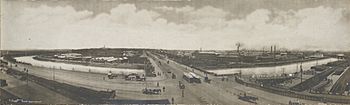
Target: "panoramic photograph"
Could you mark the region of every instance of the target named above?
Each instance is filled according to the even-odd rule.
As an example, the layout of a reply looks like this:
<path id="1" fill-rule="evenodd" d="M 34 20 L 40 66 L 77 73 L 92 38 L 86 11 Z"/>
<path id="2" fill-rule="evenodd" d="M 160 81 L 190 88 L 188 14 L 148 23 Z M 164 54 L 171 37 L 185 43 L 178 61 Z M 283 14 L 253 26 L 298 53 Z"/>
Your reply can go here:
<path id="1" fill-rule="evenodd" d="M 108 104 L 159 105 L 177 104 L 188 105 L 293 105 L 327 105 L 350 104 L 350 0 L 0 0 L 0 105 L 15 104 L 37 105 L 56 104 Z"/>

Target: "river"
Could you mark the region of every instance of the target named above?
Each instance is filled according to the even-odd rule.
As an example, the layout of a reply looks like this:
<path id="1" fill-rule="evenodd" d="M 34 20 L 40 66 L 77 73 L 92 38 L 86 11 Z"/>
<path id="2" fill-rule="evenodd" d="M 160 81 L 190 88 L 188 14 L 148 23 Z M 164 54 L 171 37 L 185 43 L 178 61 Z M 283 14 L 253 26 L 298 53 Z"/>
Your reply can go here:
<path id="1" fill-rule="evenodd" d="M 212 70 L 208 70 L 206 71 L 212 72 L 219 75 L 228 74 L 240 73 L 238 72 L 241 71 L 243 75 L 244 74 L 272 74 L 270 75 L 285 73 L 292 73 L 300 71 L 300 64 L 302 63 L 292 63 L 294 64 L 289 64 L 285 65 L 270 67 L 262 67 L 244 68 L 240 68 L 222 69 Z M 303 70 L 308 70 L 313 66 L 318 65 L 325 64 L 329 62 L 337 61 L 337 59 L 335 58 L 329 58 L 320 60 L 304 62 L 303 61 L 302 66 Z"/>
<path id="2" fill-rule="evenodd" d="M 34 56 L 24 56 L 22 57 L 15 57 L 14 59 L 18 60 L 17 61 L 29 63 L 33 65 L 33 66 L 37 66 L 49 68 L 59 69 L 70 70 L 86 72 L 101 73 L 106 74 L 110 71 L 113 73 L 118 73 L 118 74 L 122 73 L 126 74 L 135 73 L 140 74 L 144 74 L 144 70 L 140 69 L 134 69 L 116 68 L 101 67 L 89 66 L 75 64 L 72 64 L 57 62 L 41 61 L 33 59 Z"/>

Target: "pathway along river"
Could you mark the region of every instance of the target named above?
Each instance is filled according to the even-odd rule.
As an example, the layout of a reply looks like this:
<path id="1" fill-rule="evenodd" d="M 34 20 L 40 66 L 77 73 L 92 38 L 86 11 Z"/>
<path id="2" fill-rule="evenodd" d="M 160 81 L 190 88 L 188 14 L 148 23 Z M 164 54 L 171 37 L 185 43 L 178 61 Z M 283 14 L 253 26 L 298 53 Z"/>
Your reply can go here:
<path id="1" fill-rule="evenodd" d="M 276 74 L 277 75 L 283 73 L 292 73 L 299 72 L 301 63 L 300 62 L 298 63 L 294 63 L 280 66 L 268 67 L 263 67 L 245 68 L 236 68 L 226 69 L 208 70 L 208 71 L 219 75 L 232 74 L 242 72 L 242 74 L 268 74 L 272 75 Z M 329 62 L 333 62 L 338 60 L 335 58 L 326 58 L 328 59 L 324 59 L 312 61 L 303 62 L 302 65 L 303 70 L 309 70 L 312 66 L 326 64 Z"/>
<path id="2" fill-rule="evenodd" d="M 140 69 L 131 69 L 119 68 L 115 68 L 101 67 L 89 66 L 74 64 L 62 63 L 58 62 L 42 61 L 36 60 L 32 58 L 35 56 L 24 56 L 22 57 L 17 57 L 13 58 L 16 59 L 18 61 L 32 64 L 34 66 L 38 66 L 42 67 L 58 69 L 69 70 L 85 72 L 101 73 L 106 74 L 111 71 L 112 73 L 121 74 L 119 73 L 129 74 L 131 73 L 144 74 L 144 70 Z"/>

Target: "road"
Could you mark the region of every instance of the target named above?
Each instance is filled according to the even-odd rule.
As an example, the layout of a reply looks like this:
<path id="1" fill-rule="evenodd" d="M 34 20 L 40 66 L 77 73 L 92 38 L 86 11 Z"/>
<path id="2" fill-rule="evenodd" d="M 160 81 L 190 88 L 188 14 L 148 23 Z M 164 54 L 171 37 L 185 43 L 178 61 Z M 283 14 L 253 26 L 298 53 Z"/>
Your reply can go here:
<path id="1" fill-rule="evenodd" d="M 259 97 L 258 104 L 287 104 L 291 100 L 298 100 L 295 98 L 293 98 L 279 95 L 267 92 L 253 88 L 247 87 L 237 83 L 231 78 L 227 81 L 221 81 L 222 77 L 218 77 L 211 75 L 208 74 L 208 77 L 212 79 L 212 81 L 210 84 L 206 83 L 198 84 L 190 84 L 186 82 L 184 82 L 188 84 L 184 84 L 189 88 L 185 91 L 189 91 L 192 93 L 185 93 L 188 94 L 195 94 L 192 96 L 197 97 L 202 97 L 202 99 L 205 99 L 207 103 L 200 103 L 203 104 L 226 104 L 230 103 L 241 104 L 251 104 L 244 101 L 239 100 L 237 96 L 238 94 L 246 92 L 249 96 L 250 95 Z M 205 76 L 205 73 L 178 63 L 169 59 L 161 59 L 157 57 L 155 57 L 157 62 L 158 61 L 159 61 L 163 64 L 158 66 L 162 69 L 166 71 L 169 70 L 176 74 L 180 79 L 180 81 L 184 72 L 193 72 L 203 77 Z M 313 104 L 317 104 L 321 102 L 319 102 L 299 99 L 297 99 L 304 103 Z M 169 64 L 166 64 L 167 61 L 169 61 Z M 156 56 L 153 54 L 149 54 L 154 56 Z"/>
<path id="2" fill-rule="evenodd" d="M 112 90 L 116 90 L 117 94 L 116 99 L 129 99 L 142 100 L 151 99 L 149 100 L 156 99 L 169 99 L 173 98 L 177 99 L 182 95 L 178 92 L 180 91 L 177 87 L 178 81 L 170 80 L 172 79 L 167 79 L 163 76 L 159 78 L 154 79 L 150 79 L 146 81 L 126 81 L 123 79 L 108 79 L 106 74 L 91 73 L 57 69 L 53 68 L 49 68 L 33 66 L 21 64 L 17 64 L 17 67 L 11 66 L 16 70 L 21 71 L 25 68 L 28 69 L 29 73 L 30 74 L 47 79 L 69 84 L 75 86 L 83 87 L 95 90 L 101 91 Z M 145 88 L 157 88 L 161 89 L 164 85 L 168 91 L 162 92 L 162 95 L 150 95 L 142 94 L 141 90 Z M 11 65 L 16 65 L 15 63 Z M 159 82 L 159 87 L 157 85 Z M 179 99 L 175 101 L 180 101 Z"/>
<path id="3" fill-rule="evenodd" d="M 177 85 L 179 80 L 183 82 L 181 83 L 184 83 L 186 87 L 184 91 L 184 97 L 181 97 L 174 100 L 180 100 L 175 102 L 182 104 L 184 104 L 182 103 L 189 104 L 220 104 L 224 105 L 235 104 L 251 104 L 249 103 L 244 101 L 238 100 L 237 96 L 233 94 L 225 92 L 226 91 L 220 88 L 216 88 L 215 86 L 205 83 L 197 84 L 192 84 L 185 81 L 182 78 L 184 72 L 188 72 L 189 68 L 185 69 L 187 68 L 172 61 L 168 64 L 167 65 L 167 60 L 162 60 L 153 55 L 148 52 L 150 56 L 154 56 L 151 58 L 155 58 L 154 60 L 158 62 L 156 66 L 160 66 L 158 67 L 165 72 L 165 74 L 170 76 L 171 74 L 166 72 L 170 71 L 170 72 L 175 74 L 177 78 L 169 82 L 176 82 Z M 178 89 L 180 93 L 180 91 L 182 90 Z M 178 85 L 175 86 L 178 87 Z"/>
<path id="4" fill-rule="evenodd" d="M 2 88 L 2 89 L 16 96 L 27 100 L 36 101 L 41 101 L 41 103 L 46 104 L 50 103 L 51 104 L 60 104 L 64 103 L 69 104 L 77 104 L 77 102 L 66 97 L 62 95 L 35 83 L 30 81 L 26 82 L 27 81 L 21 81 L 14 77 L 6 74 L 2 72 L 0 72 L 0 75 L 1 79 L 5 79 L 7 81 L 8 85 L 9 86 L 3 87 Z"/>
<path id="5" fill-rule="evenodd" d="M 122 99 L 164 99 L 163 97 L 167 95 L 168 94 L 160 95 L 156 96 L 156 95 L 153 96 L 142 94 L 141 90 L 146 87 L 153 88 L 151 87 L 156 87 L 156 82 L 154 81 L 148 81 L 144 82 L 136 81 L 126 81 L 123 79 L 108 79 L 106 75 L 104 74 L 93 73 L 81 72 L 72 71 L 68 70 L 64 70 L 48 68 L 32 66 L 20 64 L 16 64 L 19 66 L 17 67 L 12 67 L 17 70 L 22 70 L 25 68 L 29 69 L 29 74 L 35 75 L 36 76 L 45 78 L 51 80 L 55 79 L 53 80 L 60 82 L 69 84 L 75 86 L 83 87 L 95 90 L 101 91 L 112 90 L 116 90 L 117 92 L 117 97 L 115 98 Z M 163 81 L 158 81 L 161 82 L 165 82 L 165 80 L 161 80 Z"/>

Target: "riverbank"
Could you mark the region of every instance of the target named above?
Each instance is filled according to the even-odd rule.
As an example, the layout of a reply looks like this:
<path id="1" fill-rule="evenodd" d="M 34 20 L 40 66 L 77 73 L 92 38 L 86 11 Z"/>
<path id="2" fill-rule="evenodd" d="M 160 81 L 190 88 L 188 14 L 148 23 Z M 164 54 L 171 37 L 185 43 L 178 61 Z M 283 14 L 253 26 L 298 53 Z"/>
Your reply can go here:
<path id="1" fill-rule="evenodd" d="M 61 59 L 51 58 L 40 56 L 36 56 L 34 57 L 33 58 L 33 59 L 41 61 L 58 62 L 62 63 L 73 64 L 88 66 L 103 67 L 113 68 L 117 68 L 134 69 L 144 69 L 145 65 L 143 64 L 136 64 L 120 63 L 102 63 L 92 62 L 88 62 L 73 60 L 67 60 Z"/>
<path id="2" fill-rule="evenodd" d="M 292 73 L 299 72 L 300 70 L 301 63 L 292 63 L 284 65 L 269 67 L 259 67 L 241 68 L 232 68 L 222 69 L 204 70 L 213 73 L 217 75 L 231 75 L 236 73 L 249 74 L 275 74 L 288 73 Z M 310 61 L 306 61 L 302 63 L 302 67 L 305 71 L 310 69 L 312 66 L 325 64 L 338 60 L 335 58 L 326 58 L 328 59 L 323 59 L 315 61 L 316 60 Z"/>
<path id="3" fill-rule="evenodd" d="M 145 73 L 146 72 L 142 69 L 135 69 L 117 68 L 99 67 L 92 66 L 88 66 L 73 64 L 57 62 L 41 61 L 33 59 L 34 56 L 25 56 L 21 57 L 15 57 L 16 61 L 24 62 L 29 63 L 33 66 L 49 68 L 50 69 L 60 69 L 67 70 L 84 72 L 99 73 L 106 74 L 110 72 L 114 74 L 128 74 L 135 73 L 140 75 L 144 75 Z"/>
<path id="4" fill-rule="evenodd" d="M 302 63 L 312 61 L 316 61 L 330 58 L 328 57 L 325 57 L 323 58 L 304 59 L 294 60 L 283 61 L 269 62 L 253 63 L 237 63 L 229 65 L 220 64 L 215 66 L 210 66 L 206 65 L 204 66 L 198 65 L 194 65 L 198 68 L 204 70 L 218 70 L 223 69 L 240 68 L 247 68 L 264 67 L 268 67 L 281 66 L 297 63 Z"/>
<path id="5" fill-rule="evenodd" d="M 314 58 L 310 58 L 304 59 L 300 58 L 296 59 L 275 60 L 269 61 L 246 61 L 242 60 L 244 58 L 239 58 L 240 60 L 232 60 L 237 58 L 233 58 L 229 60 L 223 60 L 216 57 L 202 58 L 192 58 L 188 56 L 179 56 L 167 53 L 162 53 L 154 52 L 155 55 L 161 58 L 167 58 L 177 62 L 183 64 L 187 66 L 193 67 L 204 71 L 209 70 L 215 70 L 228 69 L 243 68 L 247 68 L 266 67 L 271 67 L 287 65 L 295 63 L 300 63 L 312 61 L 316 61 L 330 58 L 331 57 Z"/>

